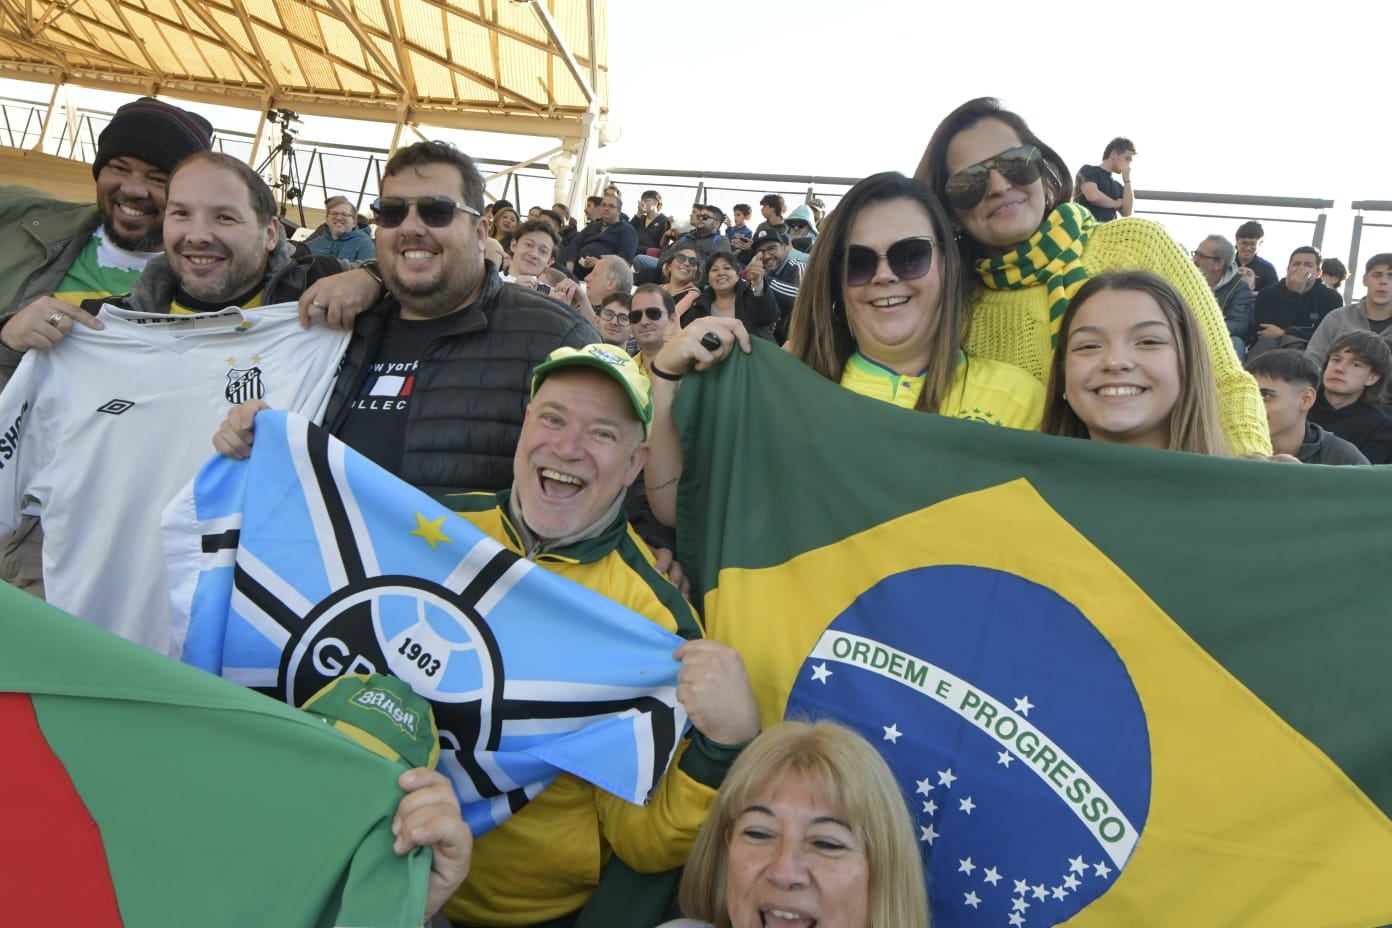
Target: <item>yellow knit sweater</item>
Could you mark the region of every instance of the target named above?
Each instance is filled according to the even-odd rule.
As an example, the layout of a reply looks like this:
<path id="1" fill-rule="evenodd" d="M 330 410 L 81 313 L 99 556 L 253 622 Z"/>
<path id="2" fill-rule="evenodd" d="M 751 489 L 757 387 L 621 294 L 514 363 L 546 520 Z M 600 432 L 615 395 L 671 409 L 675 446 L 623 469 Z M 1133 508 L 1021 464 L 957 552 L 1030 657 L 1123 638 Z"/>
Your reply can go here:
<path id="1" fill-rule="evenodd" d="M 1147 270 L 1169 281 L 1194 310 L 1210 354 L 1216 378 L 1220 416 L 1225 433 L 1235 454 L 1272 454 L 1264 406 L 1253 378 L 1247 374 L 1236 357 L 1224 319 L 1206 282 L 1192 262 L 1162 226 L 1145 219 L 1126 218 L 1099 225 L 1090 235 L 1081 260 L 1090 277 L 1112 270 Z M 1041 284 L 1016 290 L 980 289 L 972 310 L 972 323 L 966 346 L 969 353 L 1019 366 L 1046 385 L 1051 357 L 1049 326 L 1049 298 L 1046 285 Z"/>

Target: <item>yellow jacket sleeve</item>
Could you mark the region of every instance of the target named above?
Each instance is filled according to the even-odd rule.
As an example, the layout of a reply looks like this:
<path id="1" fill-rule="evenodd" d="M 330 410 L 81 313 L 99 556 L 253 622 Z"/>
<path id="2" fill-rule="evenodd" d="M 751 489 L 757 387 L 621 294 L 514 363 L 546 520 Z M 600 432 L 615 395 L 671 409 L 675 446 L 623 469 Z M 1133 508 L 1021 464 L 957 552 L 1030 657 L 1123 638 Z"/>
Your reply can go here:
<path id="1" fill-rule="evenodd" d="M 632 804 L 603 791 L 595 790 L 602 834 L 615 853 L 637 872 L 656 873 L 683 865 L 699 830 L 708 813 L 716 793 L 716 788 L 701 782 L 687 770 L 690 764 L 683 764 L 684 755 L 694 748 L 689 740 L 680 747 L 678 756 L 646 806 Z"/>

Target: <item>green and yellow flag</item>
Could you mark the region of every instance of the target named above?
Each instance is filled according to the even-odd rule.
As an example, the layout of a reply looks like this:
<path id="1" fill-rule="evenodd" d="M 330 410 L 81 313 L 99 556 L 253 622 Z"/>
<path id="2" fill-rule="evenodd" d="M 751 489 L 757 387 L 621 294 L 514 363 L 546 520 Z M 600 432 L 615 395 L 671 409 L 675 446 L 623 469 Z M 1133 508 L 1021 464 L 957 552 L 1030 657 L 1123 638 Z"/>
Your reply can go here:
<path id="1" fill-rule="evenodd" d="M 411 765 L 432 762 L 436 731 L 429 707 L 395 679 L 345 678 L 322 695 L 314 716 L 129 643 L 0 583 L 0 924 L 6 926 L 82 925 L 91 928 L 246 928 L 420 928 L 425 902 L 431 852 L 419 848 L 403 858 L 393 854 L 391 824 L 402 793 L 395 778 Z M 408 738 L 400 733 L 410 712 L 415 713 Z"/>
<path id="2" fill-rule="evenodd" d="M 920 843 L 936 926 L 1267 926 L 1368 928 L 1392 922 L 1392 630 L 1384 582 L 1392 513 L 1392 469 L 1315 467 L 1202 457 L 1050 437 L 906 411 L 843 391 L 769 345 L 685 380 L 675 413 L 686 457 L 679 507 L 678 556 L 692 579 L 711 636 L 738 648 L 749 667 L 766 725 L 784 717 L 833 717 L 852 725 L 879 747 L 902 784 Z"/>

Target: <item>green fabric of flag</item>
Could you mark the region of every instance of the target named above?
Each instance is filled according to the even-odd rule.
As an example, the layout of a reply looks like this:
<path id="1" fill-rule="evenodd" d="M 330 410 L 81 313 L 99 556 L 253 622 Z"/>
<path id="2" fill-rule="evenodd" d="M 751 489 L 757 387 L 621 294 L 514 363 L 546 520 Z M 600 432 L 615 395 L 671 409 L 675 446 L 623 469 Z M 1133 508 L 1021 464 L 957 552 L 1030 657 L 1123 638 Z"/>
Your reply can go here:
<path id="1" fill-rule="evenodd" d="M 0 925 L 81 924 L 95 928 L 165 928 L 271 925 L 281 928 L 418 927 L 422 920 L 431 857 L 425 848 L 399 858 L 392 850 L 391 823 L 402 793 L 395 780 L 407 765 L 373 753 L 319 718 L 158 655 L 88 625 L 10 587 L 0 584 L 0 733 L 7 746 L 0 787 Z"/>
<path id="2" fill-rule="evenodd" d="M 977 924 L 1370 926 L 1392 922 L 1392 709 L 1392 623 L 1385 592 L 1392 517 L 1392 469 L 1293 465 L 1119 447 L 946 419 L 869 401 L 824 380 L 784 352 L 757 343 L 751 357 L 740 354 L 683 382 L 673 411 L 686 456 L 678 504 L 678 554 L 712 637 L 736 647 L 746 661 L 766 725 L 790 715 L 836 717 L 856 727 L 880 749 L 900 779 L 919 838 L 937 927 Z"/>

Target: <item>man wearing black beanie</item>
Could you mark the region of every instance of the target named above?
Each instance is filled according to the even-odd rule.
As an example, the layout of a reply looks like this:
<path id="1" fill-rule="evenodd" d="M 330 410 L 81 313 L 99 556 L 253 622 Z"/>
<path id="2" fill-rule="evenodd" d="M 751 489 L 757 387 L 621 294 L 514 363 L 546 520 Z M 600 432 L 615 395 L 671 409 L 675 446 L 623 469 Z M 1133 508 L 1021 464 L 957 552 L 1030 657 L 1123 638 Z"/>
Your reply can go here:
<path id="1" fill-rule="evenodd" d="M 204 117 L 147 96 L 120 107 L 99 137 L 93 168 L 97 202 L 82 204 L 61 201 L 34 190 L 16 186 L 0 186 L 0 388 L 6 383 L 26 350 L 51 348 L 77 323 L 100 329 L 101 323 L 78 307 L 83 300 L 127 293 L 149 259 L 162 252 L 162 229 L 167 174 L 187 155 L 211 148 L 212 125 Z M 42 597 L 37 520 L 27 520 L 16 533 L 0 539 L 0 578 Z"/>

